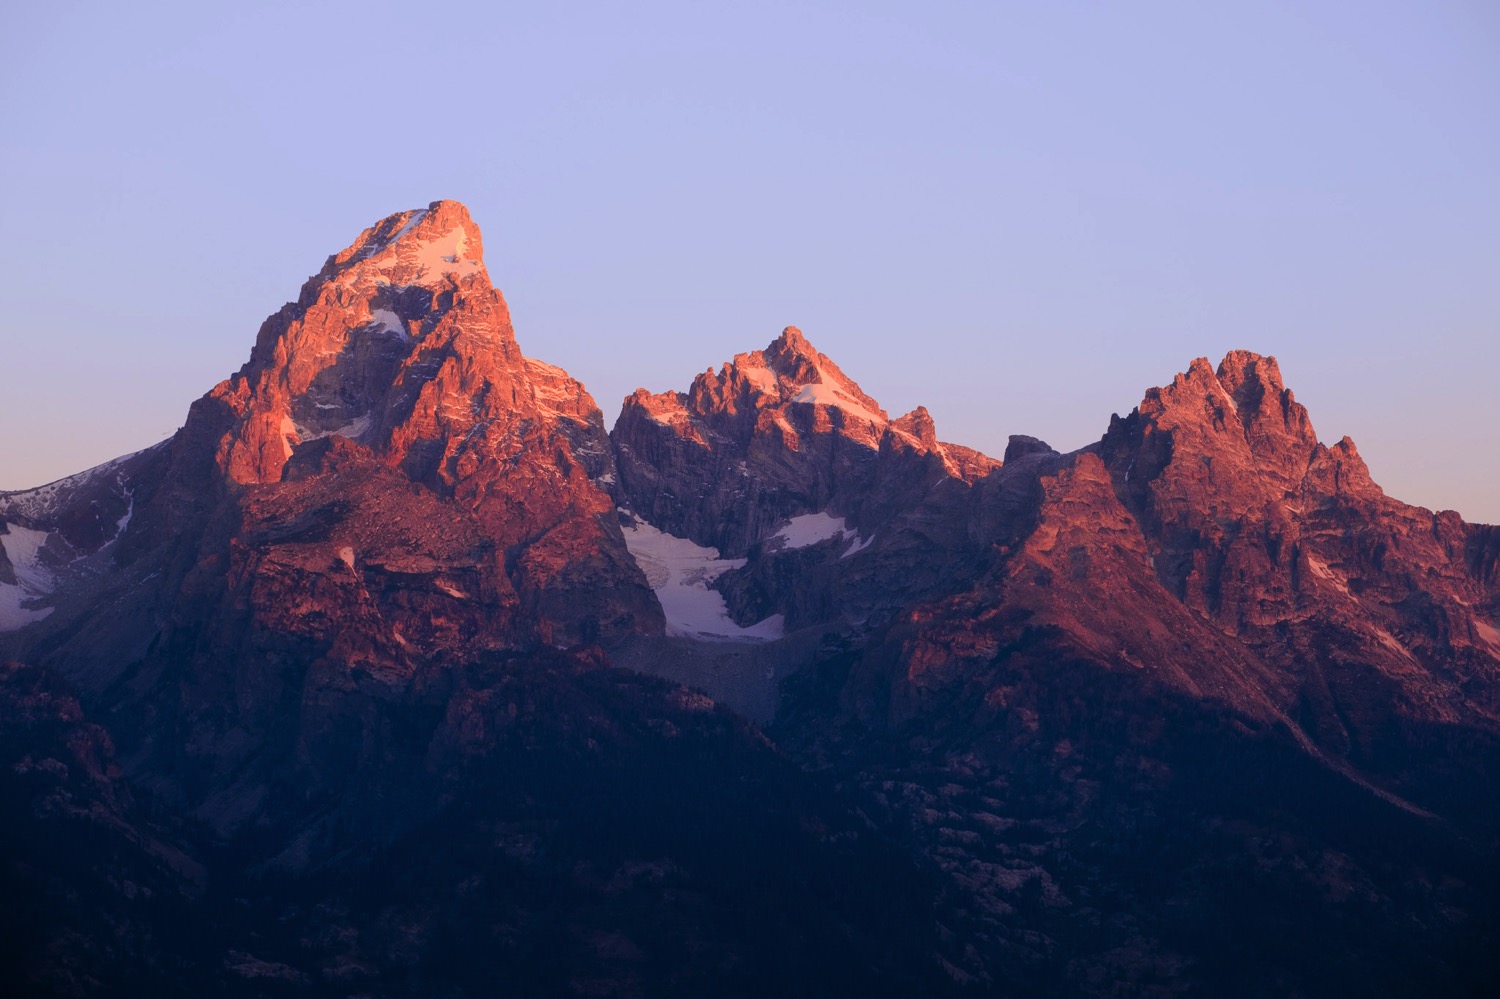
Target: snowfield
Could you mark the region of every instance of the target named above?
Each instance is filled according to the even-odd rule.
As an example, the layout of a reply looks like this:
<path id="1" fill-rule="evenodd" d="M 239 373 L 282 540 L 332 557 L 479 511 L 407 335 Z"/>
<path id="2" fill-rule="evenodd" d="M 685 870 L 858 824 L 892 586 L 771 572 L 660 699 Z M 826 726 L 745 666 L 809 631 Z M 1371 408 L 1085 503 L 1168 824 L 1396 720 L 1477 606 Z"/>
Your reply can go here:
<path id="1" fill-rule="evenodd" d="M 52 612 L 52 607 L 37 609 L 25 606 L 30 602 L 51 592 L 54 585 L 53 576 L 40 565 L 39 552 L 50 536 L 45 532 L 29 529 L 16 524 L 5 524 L 6 533 L 0 535 L 0 543 L 13 569 L 17 582 L 13 584 L 0 581 L 0 631 L 14 630 L 44 618 Z"/>
<path id="2" fill-rule="evenodd" d="M 824 511 L 793 517 L 765 542 L 768 548 L 781 548 L 790 549 L 806 547 L 835 538 L 842 534 L 853 535 L 844 518 L 835 517 Z"/>
<path id="3" fill-rule="evenodd" d="M 718 551 L 666 533 L 636 517 L 634 524 L 623 528 L 627 547 L 660 601 L 666 618 L 667 635 L 714 641 L 769 641 L 784 637 L 784 618 L 775 614 L 749 627 L 740 627 L 729 616 L 723 597 L 710 586 L 722 573 L 744 566 L 745 559 L 720 559 Z"/>
<path id="4" fill-rule="evenodd" d="M 848 545 L 839 558 L 847 558 L 865 549 L 873 542 L 874 538 L 863 539 L 848 524 L 845 518 L 837 517 L 826 511 L 793 517 L 765 542 L 769 550 L 801 548 L 842 537 L 848 539 Z"/>
<path id="5" fill-rule="evenodd" d="M 885 425 L 887 421 L 878 414 L 866 409 L 855 399 L 830 382 L 804 384 L 792 401 L 796 403 L 819 405 L 836 408 L 878 425 Z"/>

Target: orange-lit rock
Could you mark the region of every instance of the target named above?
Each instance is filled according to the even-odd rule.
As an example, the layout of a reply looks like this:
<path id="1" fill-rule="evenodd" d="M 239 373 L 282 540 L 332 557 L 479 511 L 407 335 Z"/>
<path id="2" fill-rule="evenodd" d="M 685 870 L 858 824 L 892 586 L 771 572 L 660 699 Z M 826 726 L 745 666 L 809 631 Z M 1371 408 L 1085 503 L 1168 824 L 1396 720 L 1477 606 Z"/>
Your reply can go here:
<path id="1" fill-rule="evenodd" d="M 765 349 L 734 356 L 733 360 L 699 375 L 686 393 L 650 394 L 641 389 L 627 399 L 612 434 L 621 476 L 621 492 L 635 512 L 662 529 L 718 548 L 727 555 L 742 554 L 792 516 L 830 510 L 869 535 L 893 509 L 907 504 L 943 477 L 969 484 L 1000 464 L 968 448 L 940 443 L 925 409 L 895 420 L 795 327 L 788 327 Z"/>
<path id="2" fill-rule="evenodd" d="M 1385 497 L 1349 438 L 1324 446 L 1270 358 L 1243 351 L 1193 363 L 1088 447 L 1063 455 L 1035 437 L 1011 436 L 1004 463 L 941 440 L 924 407 L 894 419 L 796 329 L 673 392 L 630 396 L 611 439 L 582 384 L 520 351 L 463 206 L 444 201 L 381 221 L 333 259 L 261 331 L 247 365 L 198 401 L 172 440 L 40 489 L 0 495 L 0 663 L 0 733 L 4 897 L 6 961 L 71 994 L 88 974 L 138 994 L 260 994 L 268 976 L 294 990 L 379 991 L 394 980 L 437 995 L 491 989 L 497 961 L 526 970 L 518 991 L 950 994 L 1462 994 L 1493 978 L 1500 877 L 1500 531 Z M 665 631 L 662 606 L 625 544 L 616 504 L 657 526 L 653 586 L 719 573 L 692 595 L 733 619 L 723 632 Z M 615 663 L 693 684 L 721 701 L 617 668 Z"/>

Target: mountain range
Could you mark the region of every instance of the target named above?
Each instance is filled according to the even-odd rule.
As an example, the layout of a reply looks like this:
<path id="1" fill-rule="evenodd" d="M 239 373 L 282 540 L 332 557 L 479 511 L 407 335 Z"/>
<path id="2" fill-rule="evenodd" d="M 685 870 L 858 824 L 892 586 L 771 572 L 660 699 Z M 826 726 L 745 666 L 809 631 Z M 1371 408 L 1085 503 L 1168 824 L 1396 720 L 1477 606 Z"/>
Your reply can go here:
<path id="1" fill-rule="evenodd" d="M 2 973 L 18 995 L 702 995 L 706 994 L 1103 995 L 1480 994 L 1500 983 L 1500 529 L 1400 503 L 1376 486 L 1351 439 L 1323 445 L 1272 358 L 1245 351 L 1194 361 L 1078 452 L 1018 434 L 999 459 L 941 440 L 925 408 L 894 418 L 795 328 L 700 375 L 683 391 L 631 394 L 610 431 L 582 383 L 521 351 L 467 210 L 446 200 L 382 219 L 334 257 L 261 327 L 246 365 L 193 404 L 180 431 L 159 445 L 37 489 L 0 494 L 0 793 L 4 803 Z"/>

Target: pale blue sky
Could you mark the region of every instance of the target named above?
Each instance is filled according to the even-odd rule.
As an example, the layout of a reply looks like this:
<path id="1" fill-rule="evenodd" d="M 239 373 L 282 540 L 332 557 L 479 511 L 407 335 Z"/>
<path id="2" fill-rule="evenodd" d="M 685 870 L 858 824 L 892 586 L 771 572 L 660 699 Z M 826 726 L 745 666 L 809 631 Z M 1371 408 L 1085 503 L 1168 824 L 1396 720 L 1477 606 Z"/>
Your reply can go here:
<path id="1" fill-rule="evenodd" d="M 1066 450 L 1083 444 L 1194 358 L 1240 347 L 1274 355 L 1327 443 L 1349 433 L 1392 496 L 1500 522 L 1500 6 L 1488 0 L 1398 3 L 871 3 L 401 4 L 3 4 L 0 21 L 0 489 L 34 485 L 155 442 L 179 426 L 190 402 L 246 360 L 257 328 L 322 262 L 379 217 L 445 197 L 466 201 L 485 234 L 489 270 L 510 301 L 522 350 L 581 377 L 612 422 L 622 397 L 638 385 L 664 391 L 795 324 L 894 414 L 925 403 L 945 438 L 1000 454 L 1010 433 L 1033 433 Z"/>

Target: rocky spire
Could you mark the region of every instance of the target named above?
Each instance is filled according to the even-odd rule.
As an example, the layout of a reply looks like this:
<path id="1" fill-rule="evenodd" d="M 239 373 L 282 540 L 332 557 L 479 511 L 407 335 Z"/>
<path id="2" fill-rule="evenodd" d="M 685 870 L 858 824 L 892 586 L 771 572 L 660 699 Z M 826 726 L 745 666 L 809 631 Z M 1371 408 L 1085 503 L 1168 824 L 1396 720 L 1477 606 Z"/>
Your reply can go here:
<path id="1" fill-rule="evenodd" d="M 1179 472 L 1192 478 L 1221 483 L 1274 480 L 1281 489 L 1290 488 L 1302 479 L 1319 444 L 1306 411 L 1283 385 L 1276 359 L 1237 349 L 1227 354 L 1216 370 L 1206 358 L 1197 358 L 1167 386 L 1149 389 L 1127 423 L 1142 440 L 1144 462 L 1139 471 L 1146 474 L 1170 451 Z"/>

